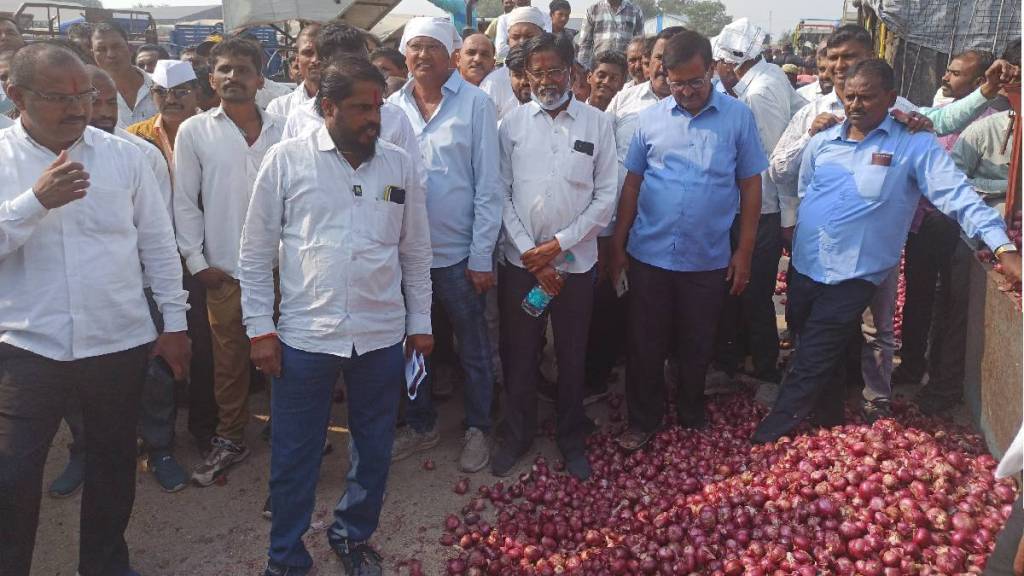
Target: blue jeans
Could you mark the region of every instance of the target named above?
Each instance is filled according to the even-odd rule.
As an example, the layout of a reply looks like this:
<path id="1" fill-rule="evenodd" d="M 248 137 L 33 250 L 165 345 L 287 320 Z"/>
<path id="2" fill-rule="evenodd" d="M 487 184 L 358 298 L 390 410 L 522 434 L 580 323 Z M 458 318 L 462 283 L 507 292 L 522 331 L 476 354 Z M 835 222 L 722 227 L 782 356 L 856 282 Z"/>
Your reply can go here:
<path id="1" fill-rule="evenodd" d="M 488 432 L 491 425 L 490 413 L 494 382 L 491 350 L 485 314 L 485 295 L 476 293 L 472 283 L 467 276 L 467 259 L 455 265 L 431 270 L 432 285 L 435 302 L 439 302 L 452 323 L 457 344 L 457 350 L 466 378 L 464 387 L 465 425 Z M 409 425 L 418 432 L 430 431 L 436 423 L 437 413 L 432 403 L 431 392 L 432 361 L 427 357 L 427 376 L 415 399 L 407 404 L 406 419 Z"/>
<path id="2" fill-rule="evenodd" d="M 301 539 L 310 526 L 321 462 L 321 454 L 327 433 L 334 385 L 340 372 L 344 372 L 347 388 L 350 464 L 345 493 L 334 510 L 335 521 L 328 534 L 329 541 L 364 542 L 371 536 L 378 524 L 390 462 L 399 398 L 404 371 L 404 355 L 400 344 L 347 358 L 298 350 L 282 343 L 282 376 L 275 379 L 272 387 L 273 441 L 271 445 L 270 493 L 274 512 L 271 527 L 269 556 L 272 563 L 300 570 L 311 568 L 313 562 Z"/>

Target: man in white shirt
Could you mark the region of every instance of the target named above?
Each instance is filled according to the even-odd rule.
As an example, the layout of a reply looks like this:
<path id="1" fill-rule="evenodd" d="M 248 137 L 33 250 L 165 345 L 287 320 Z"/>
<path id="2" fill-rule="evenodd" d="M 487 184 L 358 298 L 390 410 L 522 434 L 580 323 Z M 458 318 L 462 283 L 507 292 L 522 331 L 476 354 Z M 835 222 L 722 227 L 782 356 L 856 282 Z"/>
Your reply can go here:
<path id="1" fill-rule="evenodd" d="M 604 51 L 595 56 L 593 69 L 586 74 L 586 80 L 590 88 L 590 95 L 586 103 L 601 110 L 605 111 L 613 98 L 620 92 L 625 81 L 627 70 L 627 65 L 625 57 L 621 52 Z"/>
<path id="2" fill-rule="evenodd" d="M 289 94 L 276 98 L 269 103 L 266 109 L 270 113 L 287 118 L 294 109 L 303 103 L 312 101 L 316 94 L 319 84 L 319 72 L 320 62 L 317 56 L 315 41 L 321 27 L 319 23 L 314 22 L 303 27 L 296 39 L 296 61 L 302 80 L 296 88 Z"/>
<path id="3" fill-rule="evenodd" d="M 148 356 L 162 356 L 177 378 L 186 377 L 189 352 L 185 315 L 186 299 L 170 221 L 152 173 L 140 151 L 133 144 L 87 126 L 95 93 L 83 64 L 73 52 L 54 44 L 40 43 L 22 48 L 12 62 L 10 94 L 20 112 L 20 123 L 0 132 L 0 279 L 6 294 L 0 305 L 0 572 L 7 576 L 28 576 L 32 560 L 45 460 L 69 396 L 76 395 L 82 408 L 85 437 L 90 455 L 85 465 L 78 572 L 84 575 L 132 574 L 124 532 L 131 517 L 136 481 L 136 429 L 143 376 Z M 143 290 L 148 283 L 163 320 L 163 333 L 157 337 Z"/>
<path id="4" fill-rule="evenodd" d="M 399 382 L 403 380 L 404 358 L 415 352 L 427 355 L 432 351 L 430 266 L 432 257 L 423 188 L 415 165 L 404 151 L 379 139 L 383 78 L 366 58 L 351 56 L 336 59 L 323 70 L 318 100 L 326 124 L 313 133 L 272 147 L 259 173 L 244 227 L 239 260 L 245 322 L 257 368 L 275 377 L 272 395 L 274 421 L 270 483 L 273 514 L 267 576 L 308 572 L 313 562 L 301 539 L 311 521 L 334 384 L 342 371 L 348 384 L 349 425 L 352 451 L 346 492 L 336 507 L 328 539 L 349 574 L 381 574 L 381 558 L 366 543 L 376 529 L 384 497 L 399 402 Z M 274 269 L 280 263 L 280 318 L 274 326 Z"/>
<path id="5" fill-rule="evenodd" d="M 537 426 L 537 363 L 548 317 L 543 313 L 538 317 L 524 310 L 524 298 L 538 285 L 548 297 L 558 368 L 558 421 L 557 442 L 570 474 L 584 481 L 592 473 L 585 454 L 586 418 L 583 406 L 585 351 L 593 300 L 595 269 L 598 257 L 597 235 L 610 221 L 616 200 L 614 134 L 609 116 L 574 99 L 570 90 L 573 47 L 566 37 L 544 34 L 524 44 L 533 101 L 516 109 L 503 121 L 500 130 L 501 169 L 505 192 L 502 252 L 507 263 L 500 268 L 499 295 L 502 337 L 502 362 L 508 394 L 506 442 L 493 458 L 492 471 L 497 476 L 509 475 L 519 459 L 530 449 Z"/>
<path id="6" fill-rule="evenodd" d="M 464 38 L 462 46 L 457 53 L 458 70 L 464 79 L 474 85 L 479 86 L 486 76 L 490 74 L 495 68 L 494 46 L 484 33 L 476 33 Z"/>
<path id="7" fill-rule="evenodd" d="M 156 106 L 151 95 L 152 80 L 148 73 L 132 64 L 132 52 L 126 32 L 117 23 L 105 22 L 95 26 L 92 33 L 92 53 L 97 65 L 113 77 L 118 89 L 118 127 L 123 128 L 146 119 L 158 113 Z"/>
<path id="8" fill-rule="evenodd" d="M 501 55 L 503 59 L 507 54 L 507 50 L 520 44 L 530 38 L 538 36 L 545 31 L 545 14 L 537 8 L 528 5 L 516 8 L 507 14 L 502 15 L 498 20 L 505 25 L 508 32 L 506 41 L 507 49 Z M 509 69 L 506 65 L 495 69 L 482 80 L 479 85 L 481 89 L 489 95 L 496 106 L 499 120 L 518 105 L 518 100 L 512 90 Z"/>
<path id="9" fill-rule="evenodd" d="M 607 269 L 608 255 L 615 216 L 613 212 L 611 223 L 598 236 L 599 254 L 592 315 L 586 354 L 586 404 L 607 396 L 609 379 L 617 361 L 626 348 L 626 313 L 628 292 L 619 297 L 615 289 L 616 278 L 611 278 Z M 606 113 L 612 118 L 617 160 L 617 175 L 616 194 L 621 188 L 627 173 L 624 162 L 637 125 L 639 114 L 671 94 L 662 60 L 666 43 L 670 38 L 683 31 L 683 27 L 676 26 L 663 29 L 654 39 L 648 70 L 644 73 L 650 80 L 620 91 L 607 106 Z"/>
<path id="10" fill-rule="evenodd" d="M 496 21 L 495 45 L 497 52 L 497 57 L 499 61 L 503 61 L 507 54 L 508 50 L 516 44 L 513 38 L 512 26 L 514 22 L 510 15 L 518 8 L 532 8 L 538 11 L 540 15 L 540 20 L 538 24 L 541 28 L 543 32 L 551 32 L 552 30 L 550 15 L 544 11 L 532 6 L 532 0 L 515 0 L 515 6 L 516 8 L 499 16 Z"/>
<path id="11" fill-rule="evenodd" d="M 498 165 L 497 124 L 494 105 L 484 92 L 467 82 L 448 66 L 454 43 L 454 26 L 431 18 L 415 18 L 406 25 L 403 50 L 412 78 L 403 89 L 391 95 L 388 101 L 402 109 L 413 126 L 422 152 L 433 253 L 431 276 L 437 311 L 449 316 L 459 348 L 459 359 L 466 375 L 464 389 L 466 433 L 459 467 L 466 472 L 475 472 L 485 467 L 490 459 L 486 436 L 491 426 L 490 410 L 494 384 L 492 358 L 484 312 L 485 293 L 494 286 L 493 255 L 501 223 L 501 183 Z M 406 416 L 409 426 L 399 432 L 392 457 L 398 460 L 435 446 L 440 440 L 432 398 L 429 366 L 427 379 L 416 398 L 409 403 Z"/>
<path id="12" fill-rule="evenodd" d="M 204 462 L 194 469 L 192 479 L 201 486 L 208 486 L 230 466 L 249 455 L 243 437 L 248 420 L 247 405 L 250 382 L 249 343 L 242 321 L 241 295 L 237 278 L 238 250 L 242 227 L 257 172 L 267 150 L 281 139 L 284 119 L 259 109 L 254 100 L 256 90 L 264 83 L 260 72 L 260 48 L 250 40 L 233 38 L 216 45 L 211 52 L 212 84 L 222 100 L 219 107 L 188 119 L 179 126 L 174 152 L 175 222 L 179 249 L 191 274 L 207 288 L 207 305 L 213 339 L 215 392 L 219 413 L 217 436 L 212 440 L 213 448 Z"/>
<path id="13" fill-rule="evenodd" d="M 805 100 L 810 102 L 816 99 L 820 96 L 831 93 L 833 86 L 832 77 L 829 67 L 827 55 L 827 48 L 823 46 L 817 50 L 816 57 L 817 79 L 816 81 L 799 88 L 795 91 Z"/>
<path id="14" fill-rule="evenodd" d="M 748 350 L 753 360 L 753 378 L 775 384 L 779 381 L 778 361 L 779 345 L 775 306 L 773 299 L 779 260 L 782 252 L 781 225 L 778 191 L 765 171 L 762 175 L 762 196 L 749 285 L 740 295 L 727 297 L 721 317 L 717 338 L 715 370 L 709 377 L 709 388 L 722 387 L 731 389 L 733 377 Z M 776 65 L 766 62 L 761 56 L 766 32 L 745 18 L 740 18 L 727 25 L 717 37 L 715 54 L 723 82 L 735 97 L 749 107 L 754 116 L 763 150 L 766 156 L 772 152 L 794 113 L 807 103 L 797 95 L 784 72 Z M 733 245 L 738 241 L 739 223 L 738 217 L 731 230 Z"/>

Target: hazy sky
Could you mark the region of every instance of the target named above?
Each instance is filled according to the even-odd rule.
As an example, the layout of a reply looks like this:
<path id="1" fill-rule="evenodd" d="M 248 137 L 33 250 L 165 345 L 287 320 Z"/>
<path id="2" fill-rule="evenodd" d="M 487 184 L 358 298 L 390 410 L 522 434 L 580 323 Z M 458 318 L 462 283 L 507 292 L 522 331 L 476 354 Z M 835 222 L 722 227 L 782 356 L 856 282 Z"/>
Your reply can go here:
<path id="1" fill-rule="evenodd" d="M 767 28 L 769 23 L 769 9 L 771 13 L 771 31 L 775 36 L 786 29 L 793 28 L 801 18 L 813 18 L 840 19 L 844 0 L 818 0 L 811 2 L 804 0 L 723 0 L 730 14 L 736 18 L 746 16 L 755 23 Z M 426 0 L 403 0 L 395 10 L 395 13 L 425 15 L 441 12 Z M 123 8 L 137 4 L 139 0 L 102 0 L 105 6 L 113 8 Z M 209 0 L 170 0 L 165 4 L 174 5 L 206 5 L 216 3 Z M 581 13 L 594 1 L 590 0 L 570 0 L 575 12 Z M 537 5 L 546 4 L 546 0 L 533 0 Z M 160 4 L 165 2 L 154 2 Z"/>

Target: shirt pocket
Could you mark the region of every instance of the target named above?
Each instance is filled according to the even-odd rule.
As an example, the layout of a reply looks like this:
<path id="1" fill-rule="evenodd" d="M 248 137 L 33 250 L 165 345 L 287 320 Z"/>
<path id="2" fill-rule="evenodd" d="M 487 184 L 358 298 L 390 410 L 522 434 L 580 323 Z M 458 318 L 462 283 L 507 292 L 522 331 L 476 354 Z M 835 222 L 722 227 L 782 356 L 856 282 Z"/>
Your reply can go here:
<path id="1" fill-rule="evenodd" d="M 372 227 L 370 236 L 378 243 L 384 245 L 395 245 L 399 243 L 404 212 L 404 205 L 391 201 L 381 199 L 374 201 L 369 222 Z"/>
<path id="2" fill-rule="evenodd" d="M 594 178 L 594 157 L 585 153 L 573 151 L 569 156 L 568 161 L 569 165 L 566 172 L 568 181 L 577 185 L 592 185 Z"/>
<path id="3" fill-rule="evenodd" d="M 857 191 L 860 198 L 867 202 L 873 203 L 886 200 L 886 190 L 884 184 L 885 180 L 888 175 L 890 170 L 890 166 L 872 165 L 857 168 L 854 173 L 854 178 L 857 185 Z"/>
<path id="4" fill-rule="evenodd" d="M 87 190 L 85 198 L 69 205 L 79 209 L 79 225 L 82 230 L 102 235 L 123 235 L 135 230 L 134 215 L 134 202 L 130 195 L 130 191 L 93 183 Z"/>

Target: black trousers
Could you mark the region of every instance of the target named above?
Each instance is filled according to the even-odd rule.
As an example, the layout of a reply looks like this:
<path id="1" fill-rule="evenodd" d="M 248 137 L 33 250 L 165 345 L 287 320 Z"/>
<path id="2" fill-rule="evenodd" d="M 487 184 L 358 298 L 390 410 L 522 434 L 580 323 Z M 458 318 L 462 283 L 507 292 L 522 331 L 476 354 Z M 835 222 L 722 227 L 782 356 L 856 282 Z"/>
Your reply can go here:
<path id="1" fill-rule="evenodd" d="M 557 445 L 567 460 L 584 452 L 587 426 L 583 403 L 584 395 L 584 365 L 594 294 L 594 270 L 578 274 L 569 274 L 559 295 L 552 300 L 545 314 L 538 318 L 529 315 L 521 307 L 523 298 L 538 283 L 534 275 L 514 264 L 499 265 L 499 307 L 501 316 L 500 335 L 500 350 L 508 399 L 505 419 L 507 426 L 506 440 L 510 449 L 517 453 L 528 451 L 537 429 L 537 393 L 538 362 L 549 315 L 552 326 L 555 353 L 558 365 L 557 392 Z"/>
<path id="2" fill-rule="evenodd" d="M 752 356 L 754 367 L 754 376 L 762 380 L 777 381 L 778 374 L 779 341 L 775 307 L 773 299 L 779 263 L 782 253 L 781 214 L 776 213 L 760 215 L 751 264 L 750 282 L 742 294 L 738 296 L 728 295 L 729 285 L 725 285 L 726 299 L 718 330 L 716 357 L 716 364 L 731 375 L 748 352 Z M 733 251 L 738 244 L 741 224 L 738 215 L 732 226 L 730 233 Z"/>
<path id="3" fill-rule="evenodd" d="M 950 264 L 953 253 L 959 241 L 960 228 L 956 222 L 940 212 L 934 211 L 926 215 L 918 231 L 909 235 L 905 250 L 905 264 L 906 294 L 904 309 L 901 354 L 901 371 L 917 382 L 923 378 L 927 365 L 926 356 L 933 317 L 933 310 L 937 302 L 947 302 L 950 280 Z M 948 312 L 940 308 L 934 310 L 939 316 Z"/>
<path id="4" fill-rule="evenodd" d="M 974 249 L 965 242 L 959 240 L 953 249 L 949 264 L 949 274 L 943 278 L 945 285 L 935 294 L 934 314 L 929 335 L 929 348 L 927 366 L 930 381 L 919 390 L 919 397 L 929 397 L 942 401 L 957 401 L 962 397 L 965 372 L 968 320 L 970 300 L 970 269 L 975 257 Z"/>
<path id="5" fill-rule="evenodd" d="M 585 376 L 585 383 L 593 389 L 604 389 L 619 357 L 625 351 L 626 341 L 626 315 L 628 292 L 621 298 L 618 297 L 611 279 L 606 277 L 596 283 L 594 290 L 593 310 L 587 342 Z"/>
<path id="6" fill-rule="evenodd" d="M 628 351 L 626 391 L 630 427 L 649 433 L 660 427 L 665 411 L 664 362 L 671 351 L 678 355 L 680 376 L 677 397 L 677 414 L 682 425 L 703 423 L 704 414 L 704 386 L 707 369 L 714 351 L 715 334 L 724 299 L 725 270 L 678 272 L 655 267 L 631 258 L 628 275 L 630 288 L 628 327 Z"/>
<path id="7" fill-rule="evenodd" d="M 79 573 L 83 576 L 121 576 L 129 567 L 128 548 L 123 536 L 131 515 L 135 492 L 136 468 L 136 424 L 149 347 L 145 345 L 121 352 L 66 362 L 54 361 L 6 344 L 0 344 L 0 573 L 4 576 L 29 576 L 41 499 L 43 469 L 50 445 L 62 419 L 66 397 L 76 394 L 82 410 L 85 440 L 87 446 L 80 521 Z"/>
<path id="8" fill-rule="evenodd" d="M 793 268 L 788 285 L 788 322 L 796 340 L 796 347 L 774 407 L 758 427 L 752 440 L 756 442 L 773 441 L 793 430 L 814 410 L 827 409 L 830 413 L 841 412 L 843 397 L 841 391 L 829 390 L 830 383 L 843 382 L 837 376 L 845 359 L 852 335 L 858 333 L 862 315 L 874 294 L 876 286 L 865 280 L 850 280 L 833 285 L 819 283 Z"/>
<path id="9" fill-rule="evenodd" d="M 185 269 L 184 276 L 184 287 L 188 292 L 188 300 L 190 307 L 187 313 L 188 333 L 192 343 L 192 354 L 188 387 L 188 430 L 199 444 L 208 444 L 216 432 L 218 421 L 218 409 L 214 395 L 214 369 L 212 349 L 212 339 L 206 302 L 206 288 Z"/>

